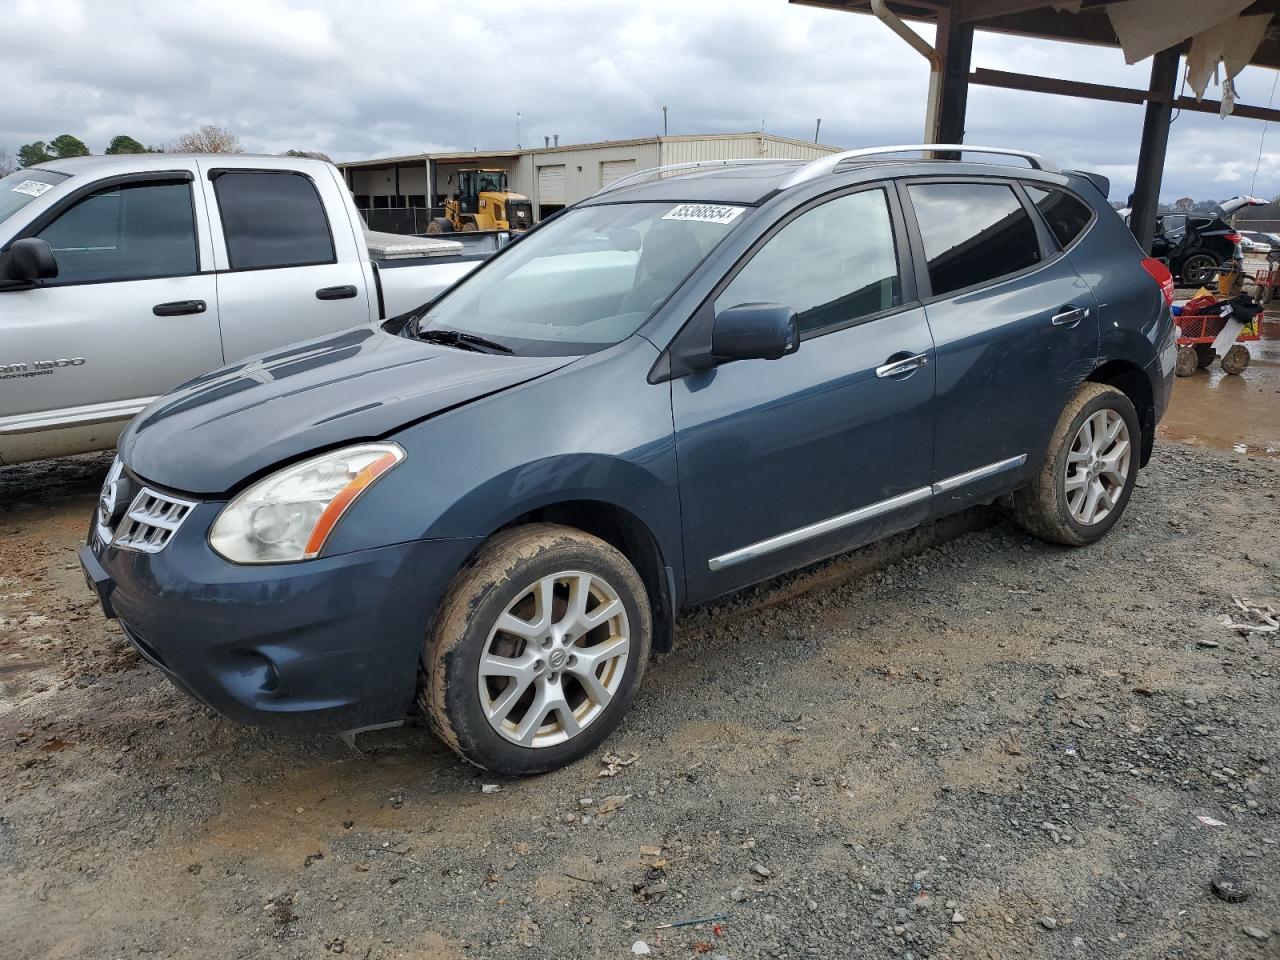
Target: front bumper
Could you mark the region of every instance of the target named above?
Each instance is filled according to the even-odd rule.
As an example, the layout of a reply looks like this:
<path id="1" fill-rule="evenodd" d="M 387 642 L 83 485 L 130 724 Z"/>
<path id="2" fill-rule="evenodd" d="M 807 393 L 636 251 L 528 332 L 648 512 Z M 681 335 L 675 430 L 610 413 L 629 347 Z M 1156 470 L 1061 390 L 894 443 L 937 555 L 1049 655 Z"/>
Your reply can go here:
<path id="1" fill-rule="evenodd" d="M 106 616 L 116 617 L 139 652 L 191 696 L 238 723 L 304 732 L 353 729 L 402 719 L 410 711 L 416 690 L 422 647 L 432 615 L 452 576 L 477 544 L 472 540 L 413 541 L 294 564 L 239 566 L 221 559 L 207 545 L 204 535 L 222 504 L 200 504 L 173 540 L 159 553 L 147 554 L 106 545 L 94 533 L 80 555 L 87 581 L 101 599 Z"/>

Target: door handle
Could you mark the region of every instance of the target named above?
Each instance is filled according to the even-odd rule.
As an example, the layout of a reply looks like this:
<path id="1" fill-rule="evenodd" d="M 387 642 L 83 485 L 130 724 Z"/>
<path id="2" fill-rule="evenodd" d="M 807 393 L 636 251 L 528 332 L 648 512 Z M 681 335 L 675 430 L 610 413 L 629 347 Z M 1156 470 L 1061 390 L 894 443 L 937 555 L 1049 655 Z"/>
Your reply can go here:
<path id="1" fill-rule="evenodd" d="M 876 368 L 875 373 L 878 378 L 888 378 L 910 373 L 929 362 L 928 354 L 919 354 L 902 359 L 886 363 Z"/>
<path id="2" fill-rule="evenodd" d="M 201 300 L 187 300 L 162 303 L 155 305 L 152 309 L 153 314 L 157 316 L 174 316 L 206 313 L 207 307 L 206 301 Z"/>
<path id="3" fill-rule="evenodd" d="M 315 294 L 316 298 L 323 301 L 332 300 L 349 299 L 354 298 L 359 294 L 356 285 L 340 285 L 318 289 Z"/>
<path id="4" fill-rule="evenodd" d="M 1067 306 L 1051 318 L 1051 323 L 1055 326 L 1074 326 L 1088 317 L 1090 313 L 1089 308 L 1079 308 L 1071 306 Z"/>

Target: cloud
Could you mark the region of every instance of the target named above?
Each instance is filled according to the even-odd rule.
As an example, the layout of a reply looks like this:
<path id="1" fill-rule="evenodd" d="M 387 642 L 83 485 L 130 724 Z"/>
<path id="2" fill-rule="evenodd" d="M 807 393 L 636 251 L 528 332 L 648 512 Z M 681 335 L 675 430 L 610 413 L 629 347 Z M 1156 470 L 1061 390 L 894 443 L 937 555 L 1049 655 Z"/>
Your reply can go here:
<path id="1" fill-rule="evenodd" d="M 11 0 L 0 67 L 0 150 L 70 131 L 99 151 L 119 132 L 156 145 L 204 122 L 228 126 L 253 150 L 320 149 L 341 160 L 434 150 L 514 147 L 517 110 L 525 146 L 557 133 L 563 143 L 650 136 L 661 132 L 663 105 L 668 106 L 671 133 L 727 132 L 759 129 L 809 140 L 820 116 L 824 142 L 851 146 L 920 140 L 928 76 L 924 60 L 870 17 L 790 5 L 780 0 L 658 0 L 648 3 L 558 0 L 535 4 L 496 0 L 467 4 L 397 0 L 356 8 L 336 0 L 206 0 L 162 5 L 136 0 Z M 974 87 L 966 139 L 1036 149 L 1068 165 L 1107 172 L 1121 197 L 1132 186 L 1143 108 Z M 1259 122 L 1184 113 L 1173 128 L 1164 194 L 1222 198 L 1251 185 L 1262 126 Z M 1145 88 L 1148 64 L 1125 67 L 1120 51 L 979 33 L 974 65 Z M 1245 102 L 1266 103 L 1273 75 L 1250 68 L 1238 83 Z M 1280 194 L 1279 137 L 1258 171 L 1257 193 Z"/>

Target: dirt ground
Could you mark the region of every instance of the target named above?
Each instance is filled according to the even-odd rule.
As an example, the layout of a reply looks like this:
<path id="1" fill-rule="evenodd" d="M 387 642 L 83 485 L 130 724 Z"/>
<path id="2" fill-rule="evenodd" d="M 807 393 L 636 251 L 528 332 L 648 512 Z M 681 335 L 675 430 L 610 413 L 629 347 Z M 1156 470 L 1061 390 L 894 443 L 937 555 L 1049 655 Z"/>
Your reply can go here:
<path id="1" fill-rule="evenodd" d="M 692 612 L 680 621 L 676 651 L 653 664 L 632 714 L 597 757 L 533 781 L 501 781 L 462 765 L 418 725 L 360 736 L 357 753 L 336 738 L 290 739 L 236 727 L 187 699 L 138 658 L 97 611 L 74 562 L 108 456 L 0 469 L 0 956 L 17 958 L 254 957 L 464 958 L 622 958 L 645 945 L 655 957 L 1280 958 L 1280 633 L 1244 633 L 1218 623 L 1240 596 L 1280 607 L 1280 352 L 1270 342 L 1240 379 L 1204 372 L 1178 383 L 1175 404 L 1123 522 L 1099 545 L 1075 551 L 1036 542 L 1002 519 L 870 573 L 863 553 Z M 1212 879 L 1233 873 L 1248 899 L 1230 904 L 1211 893 Z M 720 923 L 661 929 L 660 924 L 718 914 Z"/>

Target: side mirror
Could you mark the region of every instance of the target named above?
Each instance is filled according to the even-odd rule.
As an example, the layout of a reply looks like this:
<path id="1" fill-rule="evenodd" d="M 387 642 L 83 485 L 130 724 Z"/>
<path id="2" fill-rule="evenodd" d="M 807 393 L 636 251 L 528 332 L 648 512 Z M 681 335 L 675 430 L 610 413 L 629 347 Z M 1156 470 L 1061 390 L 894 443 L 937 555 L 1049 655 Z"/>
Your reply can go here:
<path id="1" fill-rule="evenodd" d="M 55 278 L 58 274 L 58 267 L 53 251 L 46 240 L 35 238 L 23 238 L 11 244 L 6 254 L 3 272 L 3 279 L 20 284 L 32 284 L 39 280 Z"/>
<path id="2" fill-rule="evenodd" d="M 722 360 L 764 359 L 773 360 L 795 352 L 799 347 L 799 332 L 796 312 L 791 307 L 769 303 L 740 304 L 724 310 L 714 318 L 711 340 L 711 351 L 715 358 Z"/>

